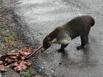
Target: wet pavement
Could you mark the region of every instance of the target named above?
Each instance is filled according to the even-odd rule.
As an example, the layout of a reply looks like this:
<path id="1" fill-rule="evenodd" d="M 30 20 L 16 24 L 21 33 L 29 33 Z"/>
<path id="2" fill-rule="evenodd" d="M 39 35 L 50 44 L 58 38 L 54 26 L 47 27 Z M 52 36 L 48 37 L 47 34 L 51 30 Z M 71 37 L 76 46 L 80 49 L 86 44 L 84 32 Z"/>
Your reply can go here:
<path id="1" fill-rule="evenodd" d="M 36 59 L 34 59 L 32 58 L 33 63 L 37 65 L 40 69 L 37 71 L 39 72 L 43 71 L 46 75 L 48 77 L 102 77 L 103 73 L 103 25 L 102 27 L 103 21 L 102 23 L 103 17 L 103 1 L 101 0 L 60 0 L 20 0 L 18 4 L 14 7 L 16 7 L 15 12 L 22 17 L 22 18 L 28 26 L 30 30 L 33 34 L 34 38 L 37 39 L 42 42 L 43 38 L 50 32 L 55 28 L 58 26 L 60 26 L 65 23 L 72 19 L 74 17 L 80 15 L 90 15 L 94 17 L 96 22 L 94 26 L 92 28 L 89 37 L 89 43 L 84 50 L 76 50 L 76 46 L 80 45 L 80 38 L 78 37 L 71 42 L 66 49 L 66 53 L 64 54 L 58 53 L 57 50 L 60 46 L 61 45 L 52 45 L 48 50 L 41 54 L 39 54 L 39 56 L 37 60 L 39 62 L 36 62 Z"/>

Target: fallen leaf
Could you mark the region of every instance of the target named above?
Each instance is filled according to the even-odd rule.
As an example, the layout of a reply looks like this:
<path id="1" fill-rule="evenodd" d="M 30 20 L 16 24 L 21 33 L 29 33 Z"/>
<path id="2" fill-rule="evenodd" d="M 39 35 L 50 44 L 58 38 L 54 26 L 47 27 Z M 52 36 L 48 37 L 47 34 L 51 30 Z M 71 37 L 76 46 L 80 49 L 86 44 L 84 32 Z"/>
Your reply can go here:
<path id="1" fill-rule="evenodd" d="M 0 72 L 5 72 L 6 70 L 4 65 L 2 64 L 0 64 Z"/>
<path id="2" fill-rule="evenodd" d="M 21 61 L 16 62 L 12 64 L 11 68 L 12 68 L 16 71 L 18 72 L 28 69 L 26 68 L 32 64 L 28 61 L 21 60 Z"/>

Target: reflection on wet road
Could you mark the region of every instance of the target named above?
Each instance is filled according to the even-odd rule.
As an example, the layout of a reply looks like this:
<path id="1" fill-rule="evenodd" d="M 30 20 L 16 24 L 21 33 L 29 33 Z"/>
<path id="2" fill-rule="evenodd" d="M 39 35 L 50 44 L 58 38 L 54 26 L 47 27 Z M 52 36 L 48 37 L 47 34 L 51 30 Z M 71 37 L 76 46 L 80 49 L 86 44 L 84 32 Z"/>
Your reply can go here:
<path id="1" fill-rule="evenodd" d="M 80 15 L 84 14 L 88 14 L 94 17 L 96 22 L 96 23 L 92 29 L 91 30 L 89 37 L 89 45 L 85 48 L 87 49 L 77 51 L 76 48 L 76 46 L 80 45 L 80 41 L 79 37 L 73 40 L 70 44 L 66 49 L 66 53 L 64 55 L 55 51 L 61 46 L 57 45 L 54 45 L 46 51 L 43 54 L 39 55 L 39 61 L 38 65 L 41 69 L 45 71 L 45 72 L 48 76 L 46 77 L 102 77 L 103 73 L 103 33 L 103 14 L 102 16 L 103 8 L 103 1 L 101 0 L 61 0 L 19 0 L 20 4 L 18 4 L 16 10 L 17 14 L 21 16 L 25 21 L 32 32 L 33 32 L 35 39 L 42 41 L 44 37 L 56 27 L 63 24 L 67 22 L 74 17 Z M 35 62 L 35 59 L 32 60 Z"/>

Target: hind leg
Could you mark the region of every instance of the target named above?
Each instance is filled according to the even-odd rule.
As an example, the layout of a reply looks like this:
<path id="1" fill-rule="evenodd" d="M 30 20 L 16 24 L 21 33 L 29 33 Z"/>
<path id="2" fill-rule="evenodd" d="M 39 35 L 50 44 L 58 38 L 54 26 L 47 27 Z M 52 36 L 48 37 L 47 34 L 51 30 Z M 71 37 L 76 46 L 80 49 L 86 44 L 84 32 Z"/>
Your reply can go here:
<path id="1" fill-rule="evenodd" d="M 58 52 L 64 52 L 65 46 L 66 48 L 68 44 L 62 44 L 60 50 L 59 48 Z"/>
<path id="2" fill-rule="evenodd" d="M 81 40 L 81 45 L 77 47 L 77 50 L 83 49 L 84 47 L 88 42 L 88 35 L 84 35 L 80 36 Z"/>

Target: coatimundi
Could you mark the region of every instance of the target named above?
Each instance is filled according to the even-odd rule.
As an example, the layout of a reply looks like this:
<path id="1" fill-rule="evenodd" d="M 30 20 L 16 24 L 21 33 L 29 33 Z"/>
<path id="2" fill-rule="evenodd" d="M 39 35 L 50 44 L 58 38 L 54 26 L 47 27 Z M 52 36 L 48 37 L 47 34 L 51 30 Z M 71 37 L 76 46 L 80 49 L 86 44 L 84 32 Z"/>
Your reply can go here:
<path id="1" fill-rule="evenodd" d="M 90 16 L 79 16 L 75 18 L 70 21 L 62 26 L 58 27 L 53 31 L 46 36 L 43 41 L 43 46 L 44 50 L 48 49 L 51 45 L 51 44 L 56 43 L 61 44 L 61 49 L 60 47 L 59 51 L 64 51 L 64 48 L 70 43 L 72 39 L 77 38 L 75 37 L 80 36 L 81 40 L 81 45 L 77 47 L 78 50 L 84 48 L 84 47 L 88 42 L 88 35 L 91 28 L 95 23 L 94 18 L 93 18 Z"/>

